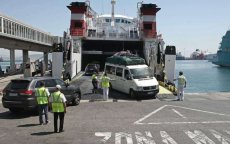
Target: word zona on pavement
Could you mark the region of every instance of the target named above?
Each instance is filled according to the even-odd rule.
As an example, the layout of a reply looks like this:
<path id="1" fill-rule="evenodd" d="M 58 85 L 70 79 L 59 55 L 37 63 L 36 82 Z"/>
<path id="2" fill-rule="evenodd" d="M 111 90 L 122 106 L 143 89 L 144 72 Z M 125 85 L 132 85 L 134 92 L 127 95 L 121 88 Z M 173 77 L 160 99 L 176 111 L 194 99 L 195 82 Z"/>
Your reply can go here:
<path id="1" fill-rule="evenodd" d="M 217 144 L 213 141 L 218 141 L 218 144 L 230 144 L 230 131 L 228 130 L 223 130 L 222 133 L 219 132 L 215 130 L 212 129 L 208 131 L 215 137 L 215 140 L 210 139 L 207 135 L 205 135 L 202 131 L 198 130 L 190 131 L 192 130 L 184 130 L 183 133 L 191 140 L 189 141 L 178 142 L 172 137 L 165 131 L 160 131 L 161 141 L 162 141 L 161 144 L 181 144 L 185 143 L 187 144 L 191 143 L 200 144 Z M 115 144 L 135 144 L 133 143 L 142 144 L 156 144 L 156 143 L 151 132 L 149 131 L 145 131 L 144 133 L 138 132 L 134 132 L 134 134 L 123 132 L 111 133 L 113 132 L 97 132 L 96 131 L 95 136 L 98 137 L 98 143 L 110 143 L 114 141 L 115 141 Z M 157 134 L 155 133 L 154 133 L 155 135 Z"/>

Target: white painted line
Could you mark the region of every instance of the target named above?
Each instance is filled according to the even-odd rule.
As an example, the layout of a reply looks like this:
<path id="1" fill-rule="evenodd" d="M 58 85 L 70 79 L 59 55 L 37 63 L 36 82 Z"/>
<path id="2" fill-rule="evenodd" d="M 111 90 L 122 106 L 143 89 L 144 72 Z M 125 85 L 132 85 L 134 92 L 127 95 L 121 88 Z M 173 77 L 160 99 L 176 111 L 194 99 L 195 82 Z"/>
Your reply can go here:
<path id="1" fill-rule="evenodd" d="M 188 121 L 184 122 L 183 121 L 181 122 L 155 122 L 145 123 L 141 122 L 143 121 L 151 116 L 155 114 L 161 110 L 168 106 L 171 107 L 180 108 L 188 110 L 200 112 L 205 113 L 216 115 L 228 117 L 230 117 L 230 115 L 219 113 L 207 111 L 196 109 L 179 106 L 171 105 L 165 105 L 148 114 L 142 118 L 135 122 L 133 123 L 135 124 L 142 125 L 146 124 L 153 125 L 170 124 L 172 125 L 179 124 L 199 124 L 197 123 L 202 124 L 209 124 L 226 123 L 230 123 L 230 121 L 209 121 L 187 122 Z M 183 116 L 183 115 L 179 113 L 179 112 L 175 110 L 174 112 L 181 116 Z"/>
<path id="2" fill-rule="evenodd" d="M 203 144 L 201 143 L 208 144 L 215 144 L 215 142 L 214 142 L 203 133 L 201 132 L 202 131 L 196 130 L 193 132 L 189 131 L 185 131 L 185 132 L 188 136 L 190 138 L 197 144 Z"/>
<path id="3" fill-rule="evenodd" d="M 156 113 L 166 107 L 168 105 L 165 105 L 161 107 L 150 113 L 142 118 L 135 122 L 133 123 L 136 124 L 142 124 L 144 123 L 139 123 L 142 121 L 146 119 L 152 115 Z"/>
<path id="4" fill-rule="evenodd" d="M 101 141 L 101 142 L 106 143 L 107 140 L 109 140 L 112 134 L 111 132 L 97 132 L 96 131 L 95 136 L 100 137 L 104 137 Z"/>
<path id="5" fill-rule="evenodd" d="M 128 133 L 122 132 L 118 132 L 120 133 L 116 133 L 115 136 L 115 144 L 121 144 L 122 140 L 124 140 L 122 141 L 126 140 L 126 143 L 129 144 L 133 144 L 133 142 L 132 135 Z"/>
<path id="6" fill-rule="evenodd" d="M 226 123 L 230 123 L 230 121 L 205 121 L 201 122 L 159 122 L 145 123 L 139 123 L 143 125 L 143 124 L 156 125 L 167 125 L 165 124 L 170 125 L 185 124 L 217 124 L 222 123 L 220 124 Z"/>
<path id="7" fill-rule="evenodd" d="M 5 133 L 4 133 L 0 135 L 0 138 L 5 136 L 7 134 Z"/>
<path id="8" fill-rule="evenodd" d="M 146 136 L 145 136 L 140 132 L 135 132 L 136 139 L 138 144 L 145 144 L 143 143 L 148 144 L 156 144 L 154 140 L 153 139 L 152 135 L 150 131 L 146 131 L 145 134 L 146 132 Z"/>
<path id="9" fill-rule="evenodd" d="M 181 114 L 181 113 L 174 109 L 172 109 L 174 112 L 183 118 L 186 119 L 186 117 Z"/>
<path id="10" fill-rule="evenodd" d="M 166 131 L 160 131 L 161 136 L 162 138 L 162 142 L 166 144 L 177 144 L 177 143 L 171 136 L 170 137 Z"/>
<path id="11" fill-rule="evenodd" d="M 199 112 L 207 113 L 217 115 L 223 116 L 230 117 L 230 115 L 219 113 L 207 111 L 196 109 L 190 108 L 179 106 L 172 105 L 168 105 L 168 106 L 180 108 L 186 109 Z"/>
<path id="12" fill-rule="evenodd" d="M 230 142 L 230 139 L 226 136 L 225 136 L 218 132 L 214 130 L 210 130 L 210 131 L 217 139 L 221 144 L 230 144 L 227 142 Z"/>

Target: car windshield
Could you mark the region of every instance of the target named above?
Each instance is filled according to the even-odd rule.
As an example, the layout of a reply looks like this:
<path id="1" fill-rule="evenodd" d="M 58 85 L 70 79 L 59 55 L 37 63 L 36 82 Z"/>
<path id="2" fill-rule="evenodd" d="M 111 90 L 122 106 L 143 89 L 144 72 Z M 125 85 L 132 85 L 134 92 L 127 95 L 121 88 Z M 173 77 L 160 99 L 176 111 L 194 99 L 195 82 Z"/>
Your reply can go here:
<path id="1" fill-rule="evenodd" d="M 152 70 L 147 67 L 143 68 L 140 68 L 130 69 L 130 71 L 134 79 L 149 78 L 153 77 L 153 73 Z"/>
<path id="2" fill-rule="evenodd" d="M 10 89 L 17 90 L 24 90 L 28 88 L 30 81 L 26 80 L 12 80 L 10 85 Z"/>

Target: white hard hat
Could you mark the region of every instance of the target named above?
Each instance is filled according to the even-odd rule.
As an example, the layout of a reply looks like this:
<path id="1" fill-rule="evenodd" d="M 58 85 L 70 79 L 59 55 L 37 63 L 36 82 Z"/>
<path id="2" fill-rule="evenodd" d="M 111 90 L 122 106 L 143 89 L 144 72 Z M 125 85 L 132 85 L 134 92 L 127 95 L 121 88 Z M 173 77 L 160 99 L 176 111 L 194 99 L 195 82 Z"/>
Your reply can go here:
<path id="1" fill-rule="evenodd" d="M 61 86 L 60 85 L 56 85 L 56 88 L 60 90 L 61 88 Z"/>

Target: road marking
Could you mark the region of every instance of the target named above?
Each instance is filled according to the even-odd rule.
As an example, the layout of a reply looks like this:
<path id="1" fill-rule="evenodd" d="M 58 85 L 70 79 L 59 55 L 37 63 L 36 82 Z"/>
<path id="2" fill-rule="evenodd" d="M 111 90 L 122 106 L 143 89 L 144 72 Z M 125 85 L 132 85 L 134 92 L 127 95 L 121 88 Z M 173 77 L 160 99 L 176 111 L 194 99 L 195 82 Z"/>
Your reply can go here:
<path id="1" fill-rule="evenodd" d="M 177 143 L 173 138 L 168 135 L 166 131 L 160 131 L 160 134 L 162 138 L 162 142 L 166 144 L 177 144 Z"/>
<path id="2" fill-rule="evenodd" d="M 219 113 L 207 111 L 196 109 L 190 108 L 179 106 L 172 105 L 168 105 L 168 106 L 180 108 L 194 111 L 206 113 L 217 115 L 223 116 L 230 117 L 230 115 Z"/>
<path id="3" fill-rule="evenodd" d="M 208 111 L 201 110 L 197 109 L 184 107 L 180 106 L 170 105 L 165 105 L 148 114 L 142 118 L 141 118 L 133 123 L 135 124 L 142 125 L 146 124 L 153 125 L 169 124 L 173 125 L 178 124 L 197 124 L 199 123 L 204 124 L 208 124 L 225 123 L 230 123 L 230 121 L 220 121 L 216 120 L 212 121 L 194 121 L 188 122 L 190 121 L 185 121 L 177 122 L 179 121 L 173 122 L 154 122 L 144 123 L 143 121 L 160 111 L 167 107 L 171 107 L 184 109 L 192 111 L 194 111 L 198 112 L 211 114 L 220 116 L 224 116 L 229 118 L 230 116 L 230 115 Z M 182 114 L 175 110 L 172 110 L 183 118 L 187 118 L 186 117 L 182 115 Z"/>
<path id="4" fill-rule="evenodd" d="M 221 142 L 221 144 L 228 144 L 230 143 L 230 140 L 229 138 L 225 136 L 214 130 L 210 130 L 211 133 L 216 137 L 219 142 Z M 229 143 L 228 143 L 228 142 L 229 142 Z"/>
<path id="5" fill-rule="evenodd" d="M 159 122 L 145 123 L 141 123 L 143 126 L 143 124 L 156 125 L 163 125 L 161 124 L 165 125 L 167 124 L 170 125 L 187 124 L 218 124 L 223 123 L 221 124 L 226 123 L 230 123 L 230 121 L 205 121 L 201 122 Z"/>
<path id="6" fill-rule="evenodd" d="M 180 116 L 185 119 L 186 117 L 181 114 L 181 113 L 174 109 L 172 109 L 174 112 Z"/>
<path id="7" fill-rule="evenodd" d="M 120 133 L 116 133 L 115 136 L 115 144 L 121 144 L 122 140 L 126 140 L 126 143 L 129 144 L 133 144 L 132 135 L 124 132 L 118 132 Z"/>
<path id="8" fill-rule="evenodd" d="M 166 105 L 163 106 L 150 113 L 142 118 L 135 122 L 133 123 L 136 124 L 145 124 L 143 123 L 139 123 L 142 121 L 146 119 L 159 111 L 168 106 Z"/>
<path id="9" fill-rule="evenodd" d="M 0 138 L 5 136 L 7 134 L 5 133 L 4 133 L 0 135 Z"/>
<path id="10" fill-rule="evenodd" d="M 101 141 L 101 142 L 106 143 L 107 141 L 108 140 L 109 140 L 112 134 L 111 132 L 97 132 L 96 131 L 95 136 L 100 137 L 104 137 Z"/>
<path id="11" fill-rule="evenodd" d="M 209 144 L 215 144 L 212 140 L 208 138 L 205 134 L 198 130 L 195 130 L 194 133 L 190 131 L 185 131 L 185 132 L 188 136 L 190 138 L 197 144 L 204 144 L 202 143 L 206 144 L 208 143 Z"/>
<path id="12" fill-rule="evenodd" d="M 133 134 L 133 138 L 131 133 L 123 132 L 114 133 L 112 132 L 97 132 L 96 131 L 95 136 L 102 137 L 101 143 L 113 143 L 113 142 L 116 144 L 132 144 L 135 142 L 138 144 L 156 144 L 156 142 L 154 140 L 150 131 L 145 131 L 144 133 L 138 132 L 134 132 Z M 215 130 L 212 129 L 208 131 L 217 139 L 212 140 L 200 130 L 186 130 L 182 131 L 183 135 L 184 133 L 196 144 L 215 144 L 214 140 L 215 141 L 219 140 L 220 144 L 230 144 L 230 138 L 220 133 Z M 160 136 L 162 140 L 162 143 L 167 144 L 177 144 L 177 142 L 165 131 L 160 131 Z M 183 136 L 182 140 L 181 137 L 180 139 L 177 135 L 173 135 L 177 137 L 175 138 L 183 141 L 178 143 L 191 143 L 191 141 L 186 142 Z M 230 131 L 224 130 L 222 131 L 230 134 Z M 158 135 L 155 130 L 154 132 L 154 136 Z M 157 141 L 159 138 L 156 137 Z M 115 137 L 115 141 L 114 141 L 114 137 Z"/>
<path id="13" fill-rule="evenodd" d="M 137 140 L 137 144 L 145 144 L 143 143 L 148 144 L 156 144 L 152 137 L 152 134 L 148 131 L 145 132 L 147 137 L 143 136 L 142 133 L 138 132 L 135 132 L 136 140 Z"/>

